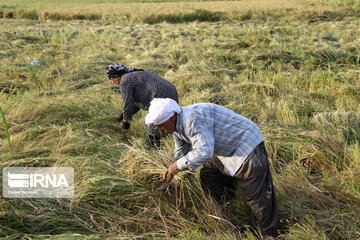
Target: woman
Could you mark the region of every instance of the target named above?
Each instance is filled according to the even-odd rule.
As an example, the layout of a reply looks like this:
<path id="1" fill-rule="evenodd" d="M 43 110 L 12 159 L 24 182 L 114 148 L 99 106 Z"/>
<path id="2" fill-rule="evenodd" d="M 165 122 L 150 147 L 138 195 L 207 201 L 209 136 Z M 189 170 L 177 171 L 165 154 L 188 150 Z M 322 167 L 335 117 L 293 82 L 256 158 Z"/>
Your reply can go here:
<path id="1" fill-rule="evenodd" d="M 124 105 L 123 113 L 120 114 L 119 119 L 122 123 L 122 128 L 127 130 L 130 126 L 130 120 L 132 120 L 132 116 L 137 113 L 140 109 L 147 110 L 149 109 L 150 103 L 154 98 L 170 98 L 178 102 L 178 94 L 175 86 L 166 80 L 150 72 L 141 69 L 129 68 L 124 65 L 116 63 L 106 66 L 106 75 L 113 83 L 119 85 L 120 94 L 122 94 Z M 160 142 L 161 134 L 154 125 L 148 125 L 147 130 L 150 140 L 152 146 L 159 146 Z"/>

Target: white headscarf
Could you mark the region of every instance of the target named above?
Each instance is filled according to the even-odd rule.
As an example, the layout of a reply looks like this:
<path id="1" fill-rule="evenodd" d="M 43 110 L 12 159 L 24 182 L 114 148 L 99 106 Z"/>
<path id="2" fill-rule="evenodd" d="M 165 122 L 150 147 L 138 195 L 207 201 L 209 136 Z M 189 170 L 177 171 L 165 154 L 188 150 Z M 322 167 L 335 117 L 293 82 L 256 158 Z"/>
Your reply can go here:
<path id="1" fill-rule="evenodd" d="M 145 118 L 145 122 L 148 126 L 150 124 L 159 125 L 170 119 L 174 114 L 175 113 L 180 113 L 181 109 L 177 102 L 172 99 L 168 98 L 154 98 L 151 102 L 150 104 L 149 111 Z"/>

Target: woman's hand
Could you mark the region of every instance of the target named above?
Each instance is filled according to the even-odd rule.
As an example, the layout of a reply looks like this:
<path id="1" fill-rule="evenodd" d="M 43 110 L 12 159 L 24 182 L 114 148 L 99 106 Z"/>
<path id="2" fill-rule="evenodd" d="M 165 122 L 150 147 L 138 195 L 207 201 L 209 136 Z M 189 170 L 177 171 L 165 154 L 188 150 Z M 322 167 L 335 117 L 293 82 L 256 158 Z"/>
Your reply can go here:
<path id="1" fill-rule="evenodd" d="M 123 120 L 122 123 L 122 129 L 129 129 L 130 127 L 130 122 L 129 122 L 125 120 Z"/>

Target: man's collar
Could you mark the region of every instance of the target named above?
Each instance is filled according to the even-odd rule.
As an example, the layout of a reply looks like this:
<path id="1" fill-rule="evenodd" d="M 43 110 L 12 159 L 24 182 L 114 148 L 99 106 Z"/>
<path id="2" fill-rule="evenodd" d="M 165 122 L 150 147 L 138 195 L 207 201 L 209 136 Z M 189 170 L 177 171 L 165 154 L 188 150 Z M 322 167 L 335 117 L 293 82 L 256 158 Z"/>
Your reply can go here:
<path id="1" fill-rule="evenodd" d="M 183 128 L 181 123 L 182 121 L 182 117 L 183 109 L 184 108 L 180 107 L 181 108 L 181 112 L 179 113 L 177 113 L 176 128 L 176 132 L 180 134 L 183 134 Z"/>

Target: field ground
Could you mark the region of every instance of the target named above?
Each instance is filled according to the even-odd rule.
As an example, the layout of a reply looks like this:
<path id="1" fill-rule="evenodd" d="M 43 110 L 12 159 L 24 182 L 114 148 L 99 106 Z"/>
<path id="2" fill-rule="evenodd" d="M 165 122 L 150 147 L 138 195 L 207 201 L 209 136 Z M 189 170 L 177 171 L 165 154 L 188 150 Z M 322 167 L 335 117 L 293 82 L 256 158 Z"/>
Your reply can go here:
<path id="1" fill-rule="evenodd" d="M 75 197 L 71 199 L 0 199 L 0 239 L 126 239 L 130 238 L 231 239 L 256 239 L 249 227 L 249 212 L 239 190 L 237 200 L 230 201 L 225 208 L 204 195 L 200 187 L 198 173 L 183 172 L 176 177 L 177 191 L 173 196 L 160 195 L 157 190 L 161 183 L 159 177 L 171 161 L 174 142 L 169 137 L 159 151 L 149 150 L 144 123 L 145 111 L 140 111 L 134 118 L 129 131 L 121 130 L 116 118 L 123 107 L 117 88 L 107 81 L 104 71 L 106 65 L 116 62 L 151 71 L 171 81 L 179 91 L 181 106 L 199 102 L 212 102 L 228 107 L 257 123 L 264 135 L 271 163 L 280 212 L 280 239 L 360 239 L 360 68 L 360 1 L 280 1 L 198 2 L 127 3 L 118 1 L 79 1 L 75 4 L 64 0 L 57 3 L 50 1 L 5 1 L 0 3 L 3 18 L 0 19 L 0 107 L 6 117 L 12 148 L 10 153 L 4 125 L 0 123 L 0 167 L 19 166 L 66 166 L 75 168 Z M 29 64 L 35 58 L 44 62 L 44 67 Z"/>

